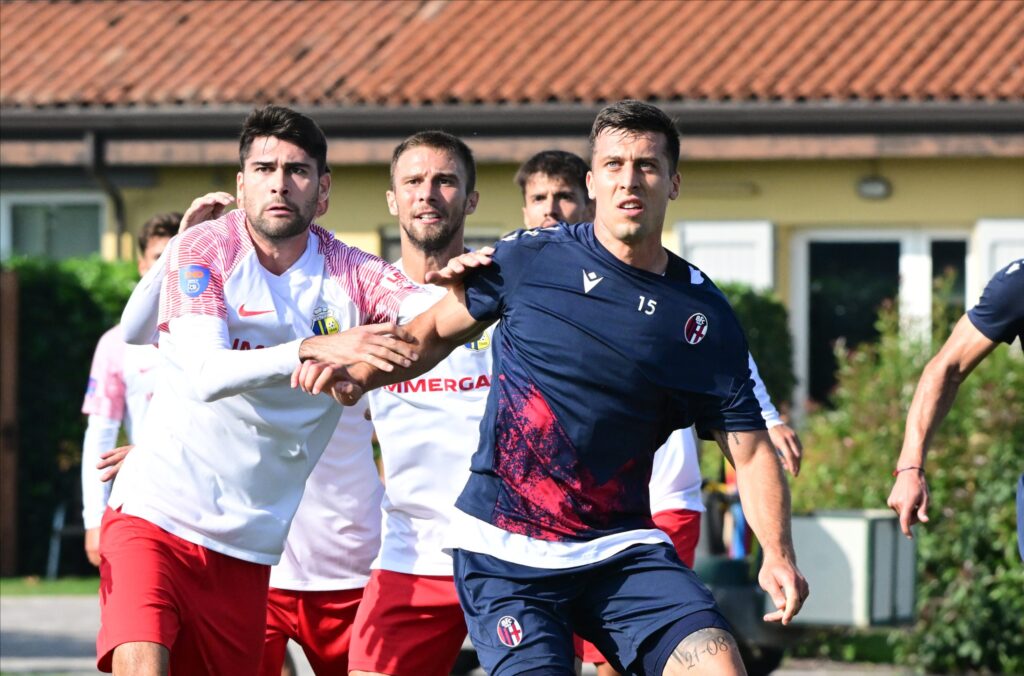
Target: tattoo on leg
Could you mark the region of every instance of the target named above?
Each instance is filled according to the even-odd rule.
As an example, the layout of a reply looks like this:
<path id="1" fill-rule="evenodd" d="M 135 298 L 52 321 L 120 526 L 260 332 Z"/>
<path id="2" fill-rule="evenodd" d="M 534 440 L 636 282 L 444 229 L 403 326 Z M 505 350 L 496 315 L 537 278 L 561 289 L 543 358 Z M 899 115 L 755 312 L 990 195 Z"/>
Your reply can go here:
<path id="1" fill-rule="evenodd" d="M 721 653 L 730 653 L 733 640 L 730 634 L 723 629 L 713 628 L 708 628 L 696 631 L 685 638 L 674 650 L 670 659 L 683 666 L 688 670 L 700 666 L 702 661 L 706 661 Z"/>

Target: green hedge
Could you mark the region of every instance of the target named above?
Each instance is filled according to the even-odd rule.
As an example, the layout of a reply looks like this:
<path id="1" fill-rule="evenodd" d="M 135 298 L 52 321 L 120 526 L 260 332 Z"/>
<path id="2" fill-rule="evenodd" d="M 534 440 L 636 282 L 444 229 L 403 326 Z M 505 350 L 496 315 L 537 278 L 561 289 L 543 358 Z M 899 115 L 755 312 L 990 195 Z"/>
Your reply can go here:
<path id="1" fill-rule="evenodd" d="M 962 384 L 955 404 L 934 439 L 928 459 L 928 479 L 931 492 L 930 523 L 915 528 L 918 551 L 917 620 L 911 630 L 892 633 L 898 659 L 932 673 L 961 673 L 975 670 L 1024 674 L 1024 571 L 1016 547 L 1014 494 L 1024 443 L 1024 365 L 1018 347 L 999 346 Z M 923 366 L 948 334 L 949 317 L 935 323 L 943 328 L 930 343 L 901 338 L 895 308 L 883 308 L 878 323 L 880 342 L 848 352 L 837 350 L 839 369 L 834 410 L 811 414 L 803 434 L 806 452 L 802 475 L 794 485 L 794 510 L 807 511 L 823 508 L 884 508 L 893 480 L 890 473 L 901 446 L 907 410 Z"/>
<path id="2" fill-rule="evenodd" d="M 77 495 L 84 419 L 80 411 L 94 348 L 100 336 L 119 320 L 120 312 L 136 280 L 135 266 L 130 263 L 113 263 L 93 258 L 57 262 L 35 259 L 15 259 L 4 265 L 18 274 L 19 294 L 18 424 L 19 428 L 18 486 L 18 574 L 39 574 L 44 571 L 52 516 L 57 505 L 66 501 L 71 509 L 80 509 L 80 503 L 71 497 Z M 71 568 L 79 568 L 84 557 L 68 557 Z"/>
<path id="3" fill-rule="evenodd" d="M 771 291 L 756 291 L 742 284 L 721 284 L 720 287 L 733 307 L 745 331 L 749 346 L 767 390 L 776 406 L 784 408 L 789 401 L 795 384 L 792 356 L 792 339 L 789 332 L 787 310 L 780 300 Z"/>

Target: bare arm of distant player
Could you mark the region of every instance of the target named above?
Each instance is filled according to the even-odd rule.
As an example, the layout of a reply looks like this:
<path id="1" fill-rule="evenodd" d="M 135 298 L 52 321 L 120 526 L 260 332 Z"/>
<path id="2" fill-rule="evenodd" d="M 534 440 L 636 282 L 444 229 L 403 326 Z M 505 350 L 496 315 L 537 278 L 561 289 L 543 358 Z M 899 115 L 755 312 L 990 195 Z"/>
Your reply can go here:
<path id="1" fill-rule="evenodd" d="M 734 431 L 726 432 L 715 430 L 714 435 L 723 452 L 735 467 L 740 499 L 746 516 L 765 553 L 758 580 L 761 586 L 771 597 L 777 610 L 764 616 L 764 621 L 779 621 L 787 625 L 799 611 L 809 593 L 808 583 L 797 567 L 790 527 L 791 518 L 789 489 L 775 450 L 766 431 Z"/>
<path id="2" fill-rule="evenodd" d="M 751 372 L 751 378 L 754 383 L 754 394 L 758 401 L 762 411 L 762 416 L 766 423 L 771 440 L 785 468 L 795 477 L 799 474 L 802 458 L 802 444 L 796 432 L 783 421 L 778 411 L 772 402 L 752 355 L 748 351 L 748 366 Z"/>
<path id="3" fill-rule="evenodd" d="M 924 468 L 927 452 L 934 434 L 954 402 L 960 385 L 973 370 L 998 344 L 977 330 L 965 314 L 958 322 L 948 340 L 926 366 L 918 383 L 908 414 L 903 443 L 896 469 L 913 468 L 898 472 L 887 503 L 899 516 L 901 529 L 908 538 L 912 537 L 911 526 L 918 522 L 926 522 L 929 497 Z"/>
<path id="4" fill-rule="evenodd" d="M 404 327 L 414 345 L 419 359 L 388 370 L 364 363 L 347 368 L 339 368 L 332 360 L 332 342 L 342 338 L 344 333 L 311 338 L 304 342 L 299 356 L 306 359 L 292 374 L 292 386 L 311 394 L 328 392 L 344 405 L 352 405 L 367 391 L 385 385 L 404 381 L 427 372 L 448 355 L 452 350 L 479 335 L 491 322 L 480 322 L 473 318 L 466 307 L 464 291 L 461 286 L 454 286 L 444 298 Z"/>

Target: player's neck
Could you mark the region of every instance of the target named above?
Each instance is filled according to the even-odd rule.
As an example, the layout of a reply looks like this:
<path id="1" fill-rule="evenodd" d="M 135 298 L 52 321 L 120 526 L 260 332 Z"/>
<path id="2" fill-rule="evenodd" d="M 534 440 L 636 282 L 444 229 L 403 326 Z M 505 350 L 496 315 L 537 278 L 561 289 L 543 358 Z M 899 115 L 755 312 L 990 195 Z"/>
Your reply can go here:
<path id="1" fill-rule="evenodd" d="M 417 284 L 424 284 L 426 273 L 439 271 L 444 268 L 451 259 L 465 252 L 464 241 L 462 237 L 455 237 L 451 243 L 443 250 L 438 252 L 426 252 L 403 240 L 402 245 L 402 263 L 406 276 Z"/>
<path id="2" fill-rule="evenodd" d="M 668 261 L 668 255 L 661 243 L 661 231 L 651 232 L 626 239 L 620 239 L 612 234 L 610 229 L 595 223 L 595 236 L 599 243 L 610 253 L 625 264 L 660 275 L 666 272 Z"/>
<path id="3" fill-rule="evenodd" d="M 302 255 L 305 251 L 308 243 L 308 229 L 299 234 L 292 237 L 281 239 L 272 239 L 264 237 L 257 233 L 247 220 L 246 227 L 253 243 L 257 258 L 261 265 L 274 275 L 281 275 L 291 267 Z"/>

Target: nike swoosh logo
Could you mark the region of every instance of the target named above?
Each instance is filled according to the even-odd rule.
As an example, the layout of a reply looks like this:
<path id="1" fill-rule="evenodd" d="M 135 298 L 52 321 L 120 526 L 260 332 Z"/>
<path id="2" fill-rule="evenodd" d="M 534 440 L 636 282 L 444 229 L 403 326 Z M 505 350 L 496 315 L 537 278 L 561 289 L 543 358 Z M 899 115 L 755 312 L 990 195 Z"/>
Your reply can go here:
<path id="1" fill-rule="evenodd" d="M 238 313 L 240 317 L 249 317 L 261 315 L 275 312 L 275 310 L 260 310 L 256 311 L 246 310 L 244 302 L 238 309 Z"/>
<path id="2" fill-rule="evenodd" d="M 583 270 L 583 286 L 586 295 L 603 280 L 603 277 L 599 276 L 595 273 Z"/>

